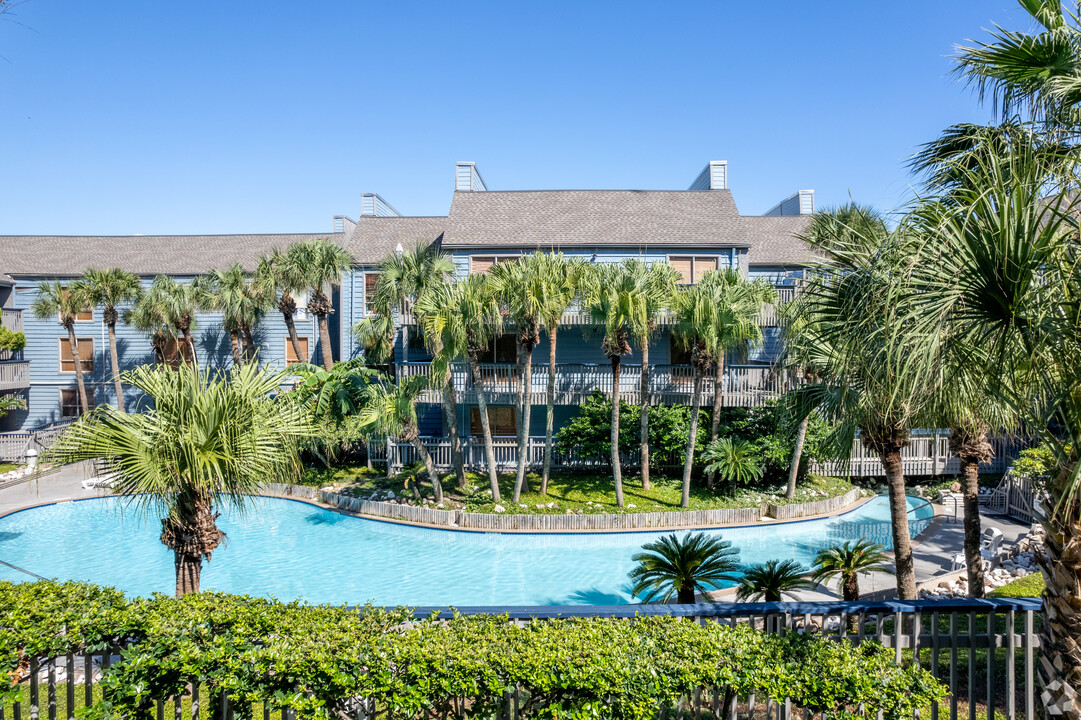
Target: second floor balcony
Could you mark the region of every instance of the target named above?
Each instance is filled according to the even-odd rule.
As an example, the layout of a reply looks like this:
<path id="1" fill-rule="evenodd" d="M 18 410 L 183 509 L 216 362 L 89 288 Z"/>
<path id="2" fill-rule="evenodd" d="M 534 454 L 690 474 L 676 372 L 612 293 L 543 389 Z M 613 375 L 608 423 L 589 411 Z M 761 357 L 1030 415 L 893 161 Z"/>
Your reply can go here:
<path id="1" fill-rule="evenodd" d="M 730 365 L 725 368 L 724 382 L 721 388 L 723 406 L 728 407 L 757 407 L 783 393 L 790 383 L 787 373 L 769 365 Z M 555 364 L 555 403 L 559 405 L 579 405 L 596 390 L 611 398 L 614 388 L 611 364 Z M 689 365 L 650 365 L 648 403 L 655 405 L 692 404 L 695 372 Z M 479 368 L 486 401 L 491 404 L 511 404 L 516 403 L 520 384 L 515 363 L 485 363 Z M 641 379 L 641 365 L 621 364 L 619 387 L 621 400 L 633 404 L 642 404 Z M 465 364 L 454 364 L 451 369 L 451 378 L 460 403 L 475 404 L 477 389 Z M 529 391 L 530 403 L 536 405 L 546 405 L 550 370 L 548 365 L 534 363 Z M 397 377 L 430 376 L 431 369 L 429 363 L 398 363 L 396 367 Z M 712 406 L 716 382 L 712 373 L 701 379 L 702 406 Z M 439 403 L 442 393 L 437 389 L 426 389 L 420 398 L 422 402 Z"/>
<path id="2" fill-rule="evenodd" d="M 14 351 L 0 348 L 0 392 L 29 388 L 29 363 L 22 359 L 23 354 L 21 350 Z M 11 332 L 23 332 L 23 318 L 21 310 L 13 309 L 0 309 L 0 326 Z"/>

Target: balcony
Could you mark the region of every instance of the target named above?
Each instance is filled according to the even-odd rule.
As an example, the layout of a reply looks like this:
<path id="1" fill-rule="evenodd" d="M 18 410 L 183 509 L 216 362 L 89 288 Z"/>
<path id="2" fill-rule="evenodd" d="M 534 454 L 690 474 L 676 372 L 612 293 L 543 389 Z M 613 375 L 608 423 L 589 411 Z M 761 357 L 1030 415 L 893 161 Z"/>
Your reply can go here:
<path id="1" fill-rule="evenodd" d="M 786 374 L 770 366 L 760 365 L 731 365 L 726 367 L 722 399 L 723 407 L 757 407 L 782 394 L 787 385 Z M 613 389 L 612 370 L 609 364 L 557 364 L 555 374 L 555 403 L 559 405 L 579 405 L 597 389 L 611 398 Z M 658 405 L 691 404 L 694 380 L 692 367 L 685 365 L 651 365 L 649 404 Z M 515 364 L 482 364 L 480 370 L 486 401 L 491 404 L 509 404 L 517 401 L 519 383 Z M 633 404 L 642 404 L 640 388 L 641 365 L 622 364 L 619 387 L 621 400 Z M 473 405 L 476 401 L 476 388 L 464 364 L 455 364 L 450 371 L 459 402 Z M 549 370 L 548 364 L 533 364 L 530 400 L 533 405 L 546 405 Z M 400 363 L 396 365 L 397 377 L 430 376 L 429 363 Z M 702 404 L 707 407 L 713 403 L 715 382 L 712 375 L 702 379 Z M 421 396 L 421 402 L 438 403 L 442 399 L 439 389 L 427 389 Z"/>
<path id="2" fill-rule="evenodd" d="M 0 392 L 29 388 L 29 363 L 22 360 L 22 351 L 0 350 Z M 22 310 L 14 309 L 0 309 L 0 326 L 12 332 L 23 332 L 23 321 Z"/>

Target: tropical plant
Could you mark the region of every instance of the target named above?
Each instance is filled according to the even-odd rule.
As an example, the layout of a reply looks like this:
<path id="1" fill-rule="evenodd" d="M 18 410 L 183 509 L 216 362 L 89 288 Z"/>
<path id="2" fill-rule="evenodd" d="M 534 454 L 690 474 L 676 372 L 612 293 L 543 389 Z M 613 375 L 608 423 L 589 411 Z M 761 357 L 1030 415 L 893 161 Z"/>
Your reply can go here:
<path id="1" fill-rule="evenodd" d="M 121 412 L 125 412 L 125 405 L 119 365 L 119 359 L 116 335 L 116 324 L 120 316 L 117 307 L 121 305 L 136 302 L 142 293 L 139 277 L 133 273 L 117 268 L 102 270 L 88 268 L 74 286 L 86 299 L 89 305 L 103 308 L 103 318 L 108 331 L 111 366 L 116 396 L 117 407 Z"/>
<path id="2" fill-rule="evenodd" d="M 463 281 L 454 283 L 441 283 L 423 293 L 417 303 L 417 314 L 423 318 L 425 338 L 438 339 L 440 347 L 432 363 L 436 375 L 446 374 L 448 364 L 458 358 L 466 358 L 475 391 L 485 447 L 486 462 L 493 502 L 500 502 L 497 467 L 488 412 L 484 379 L 480 369 L 480 356 L 502 332 L 503 319 L 490 276 L 483 274 L 472 274 Z"/>
<path id="3" fill-rule="evenodd" d="M 883 546 L 864 539 L 854 541 L 850 541 L 821 550 L 815 557 L 812 580 L 817 583 L 825 584 L 836 577 L 840 577 L 842 597 L 845 601 L 860 601 L 859 575 L 875 572 L 892 574 Z"/>
<path id="4" fill-rule="evenodd" d="M 583 299 L 590 312 L 593 322 L 604 327 L 602 349 L 611 362 L 612 377 L 611 461 L 617 506 L 624 507 L 621 460 L 619 449 L 620 395 L 622 357 L 632 352 L 630 340 L 632 330 L 648 325 L 644 297 L 647 291 L 644 274 L 636 273 L 633 264 L 629 261 L 621 264 L 606 264 L 594 266 L 585 277 Z"/>
<path id="5" fill-rule="evenodd" d="M 259 323 L 272 301 L 273 296 L 268 285 L 258 282 L 238 263 L 226 269 L 216 269 L 196 280 L 197 285 L 203 294 L 202 304 L 208 308 L 223 313 L 223 326 L 230 335 L 232 355 L 235 366 L 254 360 L 257 354 L 257 347 L 254 337 L 254 329 Z"/>
<path id="6" fill-rule="evenodd" d="M 715 384 L 715 405 L 713 432 L 717 433 L 723 398 L 718 402 L 716 398 L 723 394 L 724 356 L 730 349 L 761 340 L 761 331 L 757 323 L 757 316 L 765 304 L 777 301 L 776 289 L 763 281 L 748 282 L 736 269 L 708 272 L 698 284 L 684 288 L 675 296 L 674 303 L 677 319 L 674 333 L 691 352 L 691 363 L 694 370 L 694 383 L 692 393 L 692 417 L 696 417 L 701 407 L 702 384 L 705 372 L 716 363 L 718 368 Z M 690 484 L 697 430 L 697 423 L 692 423 L 685 456 L 683 476 L 683 507 L 689 507 Z"/>
<path id="7" fill-rule="evenodd" d="M 194 363 L 198 361 L 192 330 L 195 325 L 196 310 L 201 307 L 204 297 L 197 283 L 181 283 L 166 275 L 158 275 L 154 279 L 149 290 L 140 297 L 133 311 L 133 324 L 143 324 L 144 318 L 150 326 L 157 325 L 169 328 L 173 338 L 182 337 L 187 361 Z"/>
<path id="8" fill-rule="evenodd" d="M 635 583 L 631 593 L 646 603 L 656 600 L 666 604 L 675 596 L 677 604 L 695 603 L 696 593 L 705 594 L 735 580 L 740 567 L 738 561 L 739 550 L 732 548 L 731 543 L 718 536 L 712 536 L 706 533 L 687 533 L 681 537 L 673 533 L 643 545 L 642 551 L 631 558 L 637 565 L 628 576 Z"/>
<path id="9" fill-rule="evenodd" d="M 751 601 L 780 602 L 786 598 L 797 599 L 796 593 L 802 590 L 812 590 L 816 585 L 803 577 L 807 571 L 805 567 L 793 560 L 774 560 L 761 564 L 745 567 L 737 589 L 737 599 L 741 601 Z"/>
<path id="10" fill-rule="evenodd" d="M 723 437 L 708 443 L 700 458 L 707 463 L 706 472 L 715 473 L 724 481 L 730 485 L 748 485 L 761 480 L 764 470 L 757 447 L 751 441 Z"/>
<path id="11" fill-rule="evenodd" d="M 319 331 L 321 352 L 324 368 L 328 370 L 332 369 L 334 364 L 328 320 L 329 315 L 334 312 L 333 304 L 327 293 L 331 293 L 341 285 L 343 274 L 352 267 L 353 256 L 337 242 L 328 238 L 317 238 L 291 246 L 288 253 L 297 255 L 294 261 L 302 268 L 310 293 L 308 309 L 316 317 Z"/>
<path id="12" fill-rule="evenodd" d="M 637 318 L 640 322 L 632 328 L 641 354 L 640 387 L 640 400 L 643 408 L 650 406 L 651 400 L 650 394 L 652 370 L 649 360 L 650 345 L 655 338 L 658 320 L 672 305 L 681 274 L 666 262 L 654 262 L 648 266 L 643 262 L 633 259 L 626 262 L 627 271 L 636 277 L 636 285 L 642 289 L 641 300 L 644 312 Z M 642 487 L 647 490 L 650 486 L 650 432 L 649 428 L 650 416 L 649 411 L 641 411 L 640 416 L 639 452 L 640 458 L 640 475 Z"/>
<path id="13" fill-rule="evenodd" d="M 277 307 L 283 318 L 296 358 L 303 359 L 305 355 L 296 329 L 295 318 L 297 307 L 295 295 L 308 290 L 307 268 L 303 265 L 304 259 L 298 249 L 298 245 L 294 244 L 284 251 L 276 249 L 260 258 L 253 280 L 254 290 L 257 295 L 266 298 L 269 305 L 277 298 Z"/>
<path id="14" fill-rule="evenodd" d="M 365 388 L 382 376 L 377 369 L 368 367 L 366 359 L 356 358 L 348 361 L 337 363 L 329 370 L 312 364 L 302 363 L 289 366 L 288 372 L 299 377 L 299 383 L 292 392 L 302 403 L 306 404 L 317 417 L 329 416 L 338 419 L 359 414 L 363 407 Z"/>
<path id="15" fill-rule="evenodd" d="M 532 401 L 532 353 L 540 338 L 541 314 L 543 306 L 545 279 L 537 272 L 538 266 L 534 255 L 527 255 L 512 261 L 498 262 L 490 271 L 499 300 L 515 328 L 517 347 L 516 363 L 517 385 L 517 405 L 516 409 L 518 456 L 513 501 L 518 502 L 523 488 L 527 487 L 526 470 L 528 463 L 528 448 Z"/>
<path id="16" fill-rule="evenodd" d="M 235 369 L 227 375 L 184 365 L 176 371 L 144 365 L 124 374 L 126 382 L 153 400 L 153 409 L 128 415 L 106 405 L 70 426 L 44 454 L 49 462 L 65 463 L 99 458 L 114 473 L 113 490 L 149 512 L 164 508 L 161 540 L 175 555 L 177 596 L 198 592 L 203 559 L 208 561 L 226 536 L 216 525 L 217 506 L 243 507 L 265 482 L 288 481 L 299 474 L 296 443 L 313 432 L 306 409 L 286 398 L 276 399 L 284 376 L 249 365 Z"/>
<path id="17" fill-rule="evenodd" d="M 0 418 L 13 410 L 26 409 L 26 403 L 22 397 L 14 394 L 0 394 Z"/>
<path id="18" fill-rule="evenodd" d="M 45 320 L 58 317 L 60 324 L 67 330 L 69 349 L 72 359 L 81 409 L 83 414 L 89 413 L 89 402 L 84 377 L 84 364 L 80 355 L 74 327 L 78 314 L 85 311 L 89 305 L 82 289 L 76 286 L 66 286 L 55 280 L 53 283 L 43 282 L 37 288 L 37 298 L 31 306 L 31 311 L 37 318 Z"/>
<path id="19" fill-rule="evenodd" d="M 443 500 L 442 484 L 430 454 L 420 438 L 416 408 L 416 400 L 420 393 L 428 387 L 428 378 L 421 376 L 413 376 L 394 383 L 386 380 L 368 385 L 364 392 L 363 407 L 359 415 L 363 426 L 378 434 L 399 438 L 404 441 L 410 443 L 425 466 L 432 483 L 436 502 L 440 504 Z"/>

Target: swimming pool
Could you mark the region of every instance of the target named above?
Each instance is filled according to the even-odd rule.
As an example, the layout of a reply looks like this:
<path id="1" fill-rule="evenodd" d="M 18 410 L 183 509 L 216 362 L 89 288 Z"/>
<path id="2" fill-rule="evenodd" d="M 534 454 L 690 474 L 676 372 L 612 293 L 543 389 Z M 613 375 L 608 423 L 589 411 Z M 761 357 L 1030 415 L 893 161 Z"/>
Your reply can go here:
<path id="1" fill-rule="evenodd" d="M 632 556 L 645 543 L 666 533 L 648 532 L 593 534 L 493 534 L 421 528 L 352 517 L 293 500 L 257 497 L 243 513 L 225 510 L 218 522 L 229 538 L 203 569 L 201 588 L 322 603 L 399 605 L 551 605 L 632 603 L 627 578 Z M 172 593 L 175 584 L 172 553 L 159 543 L 159 516 L 143 514 L 121 498 L 97 498 L 32 508 L 0 518 L 0 559 L 46 577 L 113 585 L 131 594 Z M 792 558 L 808 566 L 819 549 L 861 536 L 891 546 L 888 498 L 881 496 L 839 517 L 783 524 L 709 530 L 738 546 L 742 564 L 753 564 L 776 558 Z M 909 497 L 911 535 L 925 529 L 934 511 L 926 501 Z M 0 579 L 23 581 L 27 576 L 0 565 Z M 893 586 L 892 578 L 880 576 L 882 587 Z"/>

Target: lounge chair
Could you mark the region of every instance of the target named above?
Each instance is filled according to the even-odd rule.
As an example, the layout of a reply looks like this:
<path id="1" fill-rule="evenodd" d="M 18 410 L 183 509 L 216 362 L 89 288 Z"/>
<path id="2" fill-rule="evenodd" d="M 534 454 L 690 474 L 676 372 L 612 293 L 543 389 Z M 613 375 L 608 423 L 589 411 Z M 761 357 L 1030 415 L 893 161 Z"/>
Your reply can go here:
<path id="1" fill-rule="evenodd" d="M 81 485 L 84 490 L 99 489 L 111 489 L 117 473 L 116 472 L 90 478 L 81 482 Z"/>

